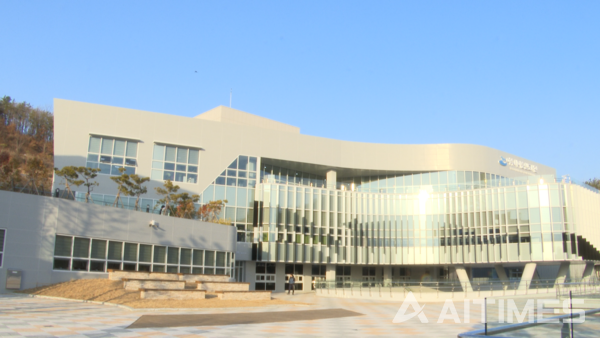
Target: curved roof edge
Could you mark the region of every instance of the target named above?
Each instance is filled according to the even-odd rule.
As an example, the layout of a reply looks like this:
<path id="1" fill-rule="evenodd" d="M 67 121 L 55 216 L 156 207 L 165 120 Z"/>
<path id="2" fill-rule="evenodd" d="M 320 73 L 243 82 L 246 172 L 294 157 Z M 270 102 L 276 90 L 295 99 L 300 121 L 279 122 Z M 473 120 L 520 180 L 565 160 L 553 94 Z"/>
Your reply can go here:
<path id="1" fill-rule="evenodd" d="M 219 122 L 229 123 L 233 124 L 263 128 L 274 130 L 299 134 L 300 132 L 300 128 L 259 116 L 221 105 L 208 111 L 196 116 L 195 118 Z"/>

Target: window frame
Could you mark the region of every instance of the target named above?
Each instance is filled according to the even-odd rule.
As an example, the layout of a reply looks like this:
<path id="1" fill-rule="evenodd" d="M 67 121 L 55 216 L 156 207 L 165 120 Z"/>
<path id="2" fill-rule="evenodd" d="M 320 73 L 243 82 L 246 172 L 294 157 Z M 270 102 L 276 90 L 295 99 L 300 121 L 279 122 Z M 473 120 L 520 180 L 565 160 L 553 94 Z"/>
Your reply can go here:
<path id="1" fill-rule="evenodd" d="M 3 261 L 5 256 L 6 250 L 7 237 L 8 229 L 4 228 L 0 228 L 0 230 L 2 230 L 4 231 L 3 238 L 2 237 L 3 243 L 2 250 L 0 250 L 0 268 L 3 268 Z"/>
<path id="2" fill-rule="evenodd" d="M 150 271 L 154 271 L 155 266 L 158 268 L 163 267 L 166 272 L 168 267 L 176 267 L 179 272 L 182 268 L 189 269 L 190 273 L 195 269 L 200 269 L 204 274 L 207 270 L 212 270 L 214 274 L 218 271 L 233 277 L 235 266 L 235 252 L 225 251 L 165 245 L 114 239 L 80 236 L 56 233 L 53 254 L 53 266 L 52 271 L 61 272 L 107 273 L 109 263 L 119 263 L 122 271 L 124 264 L 135 265 L 135 271 L 145 271 L 140 269 L 140 265 L 149 267 Z M 190 249 L 190 264 L 182 264 L 180 258 L 177 265 L 168 263 L 168 254 L 169 248 L 178 248 L 178 258 L 181 253 L 181 249 Z M 55 255 L 57 236 L 67 237 L 71 239 L 70 256 Z M 89 240 L 88 253 L 88 257 L 73 257 L 76 237 Z M 106 241 L 106 246 L 104 259 L 92 258 L 92 245 L 95 240 L 99 240 Z M 109 258 L 109 247 L 111 242 L 121 243 L 121 251 L 120 260 Z M 136 244 L 136 261 L 125 260 L 125 245 L 128 244 Z M 148 245 L 151 247 L 150 252 L 150 262 L 140 261 L 140 251 L 141 245 Z M 165 262 L 154 262 L 154 255 L 155 247 L 165 247 Z M 62 259 L 69 260 L 68 269 L 54 269 L 54 259 Z M 73 270 L 73 261 L 87 261 L 87 270 Z M 102 262 L 104 265 L 104 271 L 91 271 L 92 262 Z M 194 264 L 193 255 L 195 251 L 202 251 L 202 264 Z M 217 266 L 216 261 L 217 253 L 224 253 L 225 261 L 225 266 Z M 214 254 L 212 261 L 212 265 L 206 265 L 205 252 L 211 250 Z"/>
<path id="3" fill-rule="evenodd" d="M 200 155 L 202 148 L 193 146 L 168 143 L 155 141 L 152 148 L 151 165 L 151 180 L 164 182 L 164 181 L 169 180 L 180 183 L 191 184 L 198 184 L 199 181 Z M 181 148 L 186 150 L 186 159 L 185 164 L 182 162 L 178 162 L 178 157 Z M 174 157 L 173 161 L 167 161 L 167 147 L 171 147 L 174 148 Z M 193 149 L 198 152 L 196 163 L 190 163 L 190 153 Z M 157 146 L 163 147 L 161 159 L 155 159 L 155 151 Z M 165 178 L 165 172 L 173 173 L 171 178 Z M 190 182 L 190 175 L 195 176 L 194 182 Z M 173 165 L 172 169 L 165 168 L 166 165 Z M 183 175 L 183 180 L 176 180 L 181 175 Z M 185 166 L 185 171 L 180 169 L 181 166 Z M 195 171 L 190 170 L 190 167 L 195 167 Z"/>
<path id="4" fill-rule="evenodd" d="M 126 138 L 106 135 L 90 134 L 88 141 L 88 148 L 85 163 L 86 167 L 93 168 L 100 168 L 101 164 L 110 166 L 110 173 L 97 172 L 99 175 L 114 176 L 119 176 L 121 173 L 115 174 L 112 173 L 113 167 L 128 168 L 133 168 L 133 172 L 128 174 L 136 174 L 138 166 L 138 159 L 140 140 Z M 102 144 L 105 139 L 109 139 L 112 140 L 111 151 L 110 155 L 102 153 Z M 115 155 L 115 141 L 124 141 L 123 151 L 123 155 Z M 97 152 L 90 151 L 90 145 L 92 138 L 99 138 L 99 148 Z M 135 157 L 127 156 L 127 152 L 130 142 L 136 144 L 136 152 Z M 115 157 L 122 158 L 122 164 L 113 163 Z M 98 156 L 96 161 L 90 161 L 89 159 L 90 155 L 96 155 Z M 101 161 L 102 156 L 109 157 L 108 163 Z M 133 159 L 135 161 L 135 165 L 128 164 L 127 161 L 131 161 Z"/>

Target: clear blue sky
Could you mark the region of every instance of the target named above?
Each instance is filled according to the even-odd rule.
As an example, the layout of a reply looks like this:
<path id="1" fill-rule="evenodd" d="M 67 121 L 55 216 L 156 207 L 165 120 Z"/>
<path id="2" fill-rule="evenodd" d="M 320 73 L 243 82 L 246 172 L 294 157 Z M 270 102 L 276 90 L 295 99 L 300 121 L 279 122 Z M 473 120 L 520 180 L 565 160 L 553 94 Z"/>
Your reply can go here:
<path id="1" fill-rule="evenodd" d="M 558 173 L 582 180 L 600 176 L 598 121 L 600 117 L 600 1 L 159 1 L 1 1 L 0 93 L 51 110 L 54 97 L 193 117 L 218 105 L 229 105 L 229 92 L 232 87 L 234 108 L 301 127 L 301 133 L 331 138 L 376 143 L 468 143 L 489 146 L 556 168 Z"/>

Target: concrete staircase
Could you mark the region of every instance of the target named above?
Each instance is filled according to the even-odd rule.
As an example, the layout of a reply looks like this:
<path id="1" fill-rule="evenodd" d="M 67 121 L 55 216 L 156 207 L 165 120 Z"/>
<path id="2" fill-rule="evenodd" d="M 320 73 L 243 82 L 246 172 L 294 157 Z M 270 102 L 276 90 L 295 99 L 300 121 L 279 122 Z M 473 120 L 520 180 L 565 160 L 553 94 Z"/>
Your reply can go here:
<path id="1" fill-rule="evenodd" d="M 200 299 L 205 299 L 207 292 L 214 293 L 222 300 L 271 300 L 271 291 L 249 291 L 249 283 L 242 283 L 233 281 L 229 276 L 225 275 L 188 274 L 178 273 L 150 272 L 116 270 L 108 269 L 108 280 L 122 280 L 124 289 L 129 290 L 140 290 L 140 299 L 170 299 L 177 300 Z"/>

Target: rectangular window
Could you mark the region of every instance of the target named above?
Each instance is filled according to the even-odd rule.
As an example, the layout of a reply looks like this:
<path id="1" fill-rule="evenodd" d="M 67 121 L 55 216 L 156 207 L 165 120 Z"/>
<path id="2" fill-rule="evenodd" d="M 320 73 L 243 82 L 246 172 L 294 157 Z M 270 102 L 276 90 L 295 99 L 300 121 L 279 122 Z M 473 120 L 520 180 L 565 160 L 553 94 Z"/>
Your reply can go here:
<path id="1" fill-rule="evenodd" d="M 55 246 L 55 250 L 54 255 L 57 256 L 66 256 L 70 257 L 71 255 L 72 237 L 62 236 L 56 236 Z"/>
<path id="2" fill-rule="evenodd" d="M 106 257 L 106 247 L 107 241 L 105 240 L 94 240 L 92 241 L 91 254 L 91 258 L 98 259 L 105 259 Z"/>
<path id="3" fill-rule="evenodd" d="M 193 265 L 201 266 L 204 265 L 203 262 L 203 250 L 193 250 Z"/>
<path id="4" fill-rule="evenodd" d="M 3 265 L 4 247 L 5 240 L 6 230 L 2 229 L 0 229 L 0 267 L 4 266 Z"/>
<path id="5" fill-rule="evenodd" d="M 205 266 L 214 266 L 214 256 L 215 252 L 213 251 L 206 251 L 205 254 Z"/>
<path id="6" fill-rule="evenodd" d="M 53 270 L 99 272 L 104 273 L 107 269 L 131 271 L 142 271 L 153 272 L 209 274 L 232 275 L 232 264 L 235 264 L 234 254 L 221 251 L 207 251 L 206 256 L 203 250 L 194 250 L 190 248 L 184 248 L 147 244 L 113 241 L 108 240 L 58 235 L 55 238 L 55 245 L 53 263 Z M 2 263 L 6 230 L 0 228 L 0 268 Z"/>
<path id="7" fill-rule="evenodd" d="M 125 168 L 125 174 L 136 174 L 137 158 L 137 150 L 138 142 L 129 140 L 111 138 L 99 136 L 90 136 L 86 166 L 90 168 L 100 168 L 100 174 L 113 175 L 121 175 L 119 168 Z"/>
<path id="8" fill-rule="evenodd" d="M 85 238 L 75 238 L 74 240 L 73 253 L 73 257 L 85 258 L 89 258 L 89 252 L 90 240 Z"/>
<path id="9" fill-rule="evenodd" d="M 150 245 L 140 245 L 139 248 L 139 261 L 142 262 L 151 262 L 152 254 L 152 246 Z"/>
<path id="10" fill-rule="evenodd" d="M 123 259 L 127 261 L 137 261 L 138 246 L 137 243 L 125 243 L 124 251 L 124 255 Z"/>
<path id="11" fill-rule="evenodd" d="M 185 265 L 191 265 L 191 249 L 183 249 L 182 247 L 180 254 L 180 264 Z"/>
<path id="12" fill-rule="evenodd" d="M 153 180 L 172 180 L 176 182 L 193 183 L 197 183 L 197 178 L 199 155 L 199 150 L 176 146 L 155 144 L 154 147 L 151 178 Z"/>
<path id="13" fill-rule="evenodd" d="M 168 252 L 167 263 L 170 264 L 178 264 L 179 262 L 179 248 L 174 247 L 170 247 L 168 248 Z"/>

